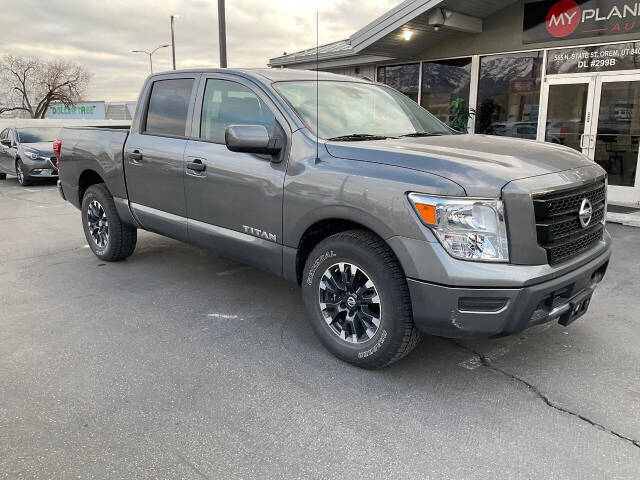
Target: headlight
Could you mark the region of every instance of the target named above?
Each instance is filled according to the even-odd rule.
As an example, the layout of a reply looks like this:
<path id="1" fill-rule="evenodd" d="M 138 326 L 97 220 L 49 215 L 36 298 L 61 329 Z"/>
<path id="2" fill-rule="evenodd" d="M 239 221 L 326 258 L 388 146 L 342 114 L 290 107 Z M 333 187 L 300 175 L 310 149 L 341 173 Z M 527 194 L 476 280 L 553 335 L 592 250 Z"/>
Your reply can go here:
<path id="1" fill-rule="evenodd" d="M 43 160 L 45 161 L 49 159 L 49 157 L 42 156 L 34 152 L 25 150 L 24 152 L 25 156 L 33 160 Z"/>
<path id="2" fill-rule="evenodd" d="M 503 201 L 488 199 L 467 199 L 456 197 L 432 197 L 414 193 L 410 193 L 409 198 L 418 215 L 425 225 L 431 228 L 440 242 L 450 255 L 459 259 L 477 261 L 508 262 L 509 257 Z"/>

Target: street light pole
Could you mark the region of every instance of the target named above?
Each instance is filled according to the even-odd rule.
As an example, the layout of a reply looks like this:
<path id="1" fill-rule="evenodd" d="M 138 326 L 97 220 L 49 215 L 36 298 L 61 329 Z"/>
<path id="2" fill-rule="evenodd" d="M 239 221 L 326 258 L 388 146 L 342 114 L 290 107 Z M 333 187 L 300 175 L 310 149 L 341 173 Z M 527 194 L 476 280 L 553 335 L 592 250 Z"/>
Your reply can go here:
<path id="1" fill-rule="evenodd" d="M 179 15 L 171 15 L 170 19 L 171 31 L 171 40 L 172 54 L 173 66 L 173 70 L 176 70 L 175 47 L 174 30 L 174 19 L 180 18 L 179 17 Z"/>
<path id="2" fill-rule="evenodd" d="M 220 68 L 227 68 L 226 36 L 226 30 L 225 7 L 225 0 L 218 0 L 218 7 L 219 29 L 219 37 L 220 59 Z"/>
<path id="3" fill-rule="evenodd" d="M 169 44 L 164 44 L 166 45 L 160 45 L 150 52 L 145 50 L 133 50 L 130 52 L 135 53 L 143 53 L 149 56 L 150 68 L 150 72 L 153 73 L 152 55 L 158 50 L 161 48 L 164 48 L 169 46 Z"/>

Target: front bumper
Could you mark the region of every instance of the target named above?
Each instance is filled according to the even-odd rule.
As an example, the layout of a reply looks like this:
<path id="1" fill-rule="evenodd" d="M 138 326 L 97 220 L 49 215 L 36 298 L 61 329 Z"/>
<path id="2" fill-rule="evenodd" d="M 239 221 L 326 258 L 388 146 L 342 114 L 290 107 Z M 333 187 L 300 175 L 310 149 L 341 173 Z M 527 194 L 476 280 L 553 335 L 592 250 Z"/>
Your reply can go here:
<path id="1" fill-rule="evenodd" d="M 555 278 L 519 288 L 473 287 L 453 287 L 411 279 L 407 279 L 411 295 L 414 319 L 417 328 L 424 333 L 453 338 L 489 338 L 509 335 L 517 333 L 535 325 L 557 320 L 564 324 L 570 320 L 570 309 L 578 299 L 585 309 L 591 292 L 602 279 L 608 266 L 611 250 L 608 244 L 604 252 L 573 270 Z"/>
<path id="2" fill-rule="evenodd" d="M 39 160 L 23 159 L 23 170 L 25 175 L 31 178 L 58 178 L 58 171 L 56 167 L 49 161 Z"/>

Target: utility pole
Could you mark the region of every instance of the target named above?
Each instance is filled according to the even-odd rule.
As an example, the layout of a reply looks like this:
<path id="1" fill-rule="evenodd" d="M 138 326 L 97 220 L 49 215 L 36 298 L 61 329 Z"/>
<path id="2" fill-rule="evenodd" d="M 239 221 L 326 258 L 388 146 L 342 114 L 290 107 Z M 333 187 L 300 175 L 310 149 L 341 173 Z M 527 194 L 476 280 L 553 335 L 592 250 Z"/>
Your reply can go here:
<path id="1" fill-rule="evenodd" d="M 179 17 L 179 15 L 171 15 L 170 19 L 171 29 L 171 40 L 172 54 L 173 66 L 173 70 L 176 70 L 175 46 L 174 31 L 174 19 L 180 18 Z"/>
<path id="2" fill-rule="evenodd" d="M 226 36 L 225 4 L 225 0 L 218 0 L 218 7 L 219 29 L 219 37 L 220 59 L 220 68 L 227 68 Z"/>

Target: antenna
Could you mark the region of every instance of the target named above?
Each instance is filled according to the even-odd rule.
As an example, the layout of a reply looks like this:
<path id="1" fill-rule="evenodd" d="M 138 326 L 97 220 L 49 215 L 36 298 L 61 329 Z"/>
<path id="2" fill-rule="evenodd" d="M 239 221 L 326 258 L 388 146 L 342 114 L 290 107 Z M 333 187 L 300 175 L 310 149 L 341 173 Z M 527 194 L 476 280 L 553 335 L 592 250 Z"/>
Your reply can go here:
<path id="1" fill-rule="evenodd" d="M 319 13 L 320 12 L 316 11 L 316 162 L 319 162 Z"/>

